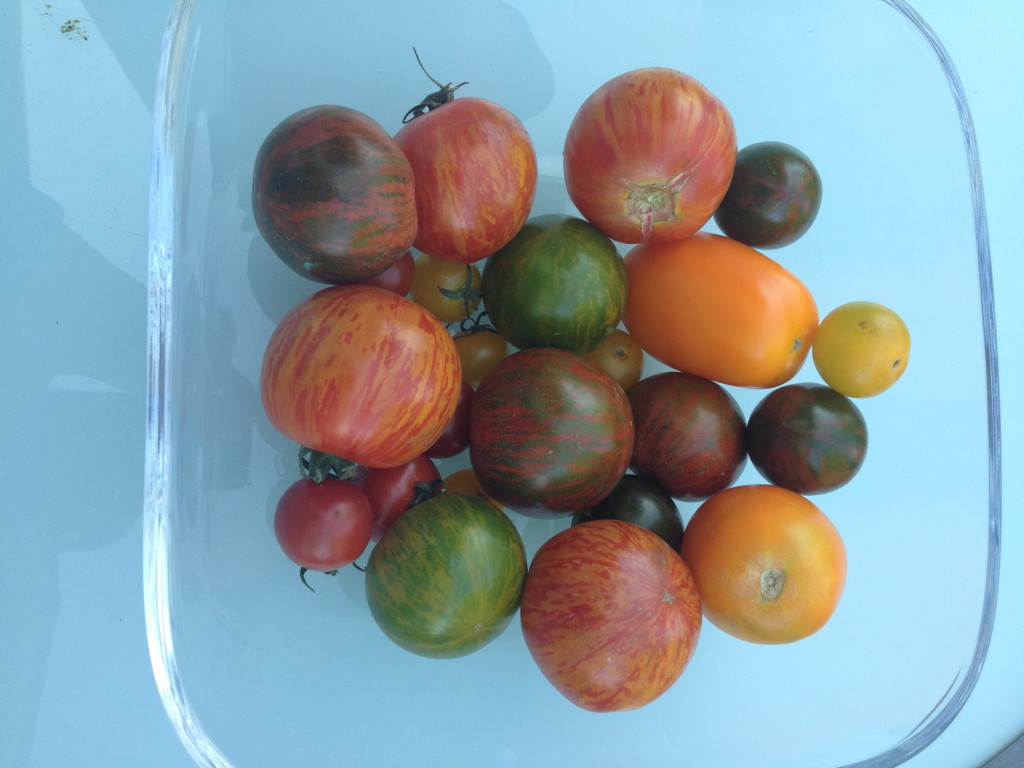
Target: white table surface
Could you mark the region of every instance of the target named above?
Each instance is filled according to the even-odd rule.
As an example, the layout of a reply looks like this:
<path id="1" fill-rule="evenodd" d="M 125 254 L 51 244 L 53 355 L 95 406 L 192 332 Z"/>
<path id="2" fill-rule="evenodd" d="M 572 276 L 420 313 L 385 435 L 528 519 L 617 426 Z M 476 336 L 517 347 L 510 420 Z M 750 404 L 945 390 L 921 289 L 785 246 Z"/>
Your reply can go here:
<path id="1" fill-rule="evenodd" d="M 133 766 L 184 768 L 193 764 L 173 733 L 153 683 L 145 635 L 141 578 L 148 186 L 152 106 L 160 41 L 169 6 L 166 0 L 4 0 L 0 5 L 0 168 L 0 281 L 6 298 L 0 304 L 0 466 L 5 468 L 0 490 L 0 618 L 0 767 Z M 1022 155 L 1024 3 L 1019 0 L 918 0 L 912 3 L 943 41 L 960 73 L 976 125 L 989 218 L 999 340 L 1003 423 L 1003 554 L 995 628 L 986 665 L 962 713 L 932 745 L 905 764 L 911 768 L 980 767 L 1024 730 L 1024 518 L 1020 513 L 1024 495 L 1024 338 L 1024 254 L 1020 234 Z"/>

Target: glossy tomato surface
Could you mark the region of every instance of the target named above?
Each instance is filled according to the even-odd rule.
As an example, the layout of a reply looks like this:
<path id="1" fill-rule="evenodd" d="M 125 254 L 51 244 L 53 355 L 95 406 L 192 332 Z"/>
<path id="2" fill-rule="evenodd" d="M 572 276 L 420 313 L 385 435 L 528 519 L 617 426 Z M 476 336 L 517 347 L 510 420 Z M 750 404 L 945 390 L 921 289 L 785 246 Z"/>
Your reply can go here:
<path id="1" fill-rule="evenodd" d="M 409 159 L 415 178 L 415 195 L 419 224 L 415 239 L 416 248 L 434 257 L 470 264 L 487 256 L 510 241 L 526 220 L 532 207 L 537 185 L 537 161 L 533 144 L 525 128 L 513 114 L 496 103 L 478 97 L 460 97 L 411 120 L 395 136 L 395 141 Z"/>
<path id="2" fill-rule="evenodd" d="M 418 655 L 435 658 L 452 658 L 467 655 L 485 646 L 507 627 L 519 606 L 527 568 L 525 550 L 518 531 L 504 513 L 477 496 L 448 492 L 419 504 L 398 519 L 372 551 L 367 566 L 365 586 L 371 614 L 384 633 L 399 646 Z"/>
<path id="3" fill-rule="evenodd" d="M 430 456 L 421 455 L 396 467 L 372 468 L 367 471 L 360 484 L 373 510 L 374 522 L 371 540 L 377 542 L 397 519 L 418 503 L 442 491 L 441 475 Z"/>
<path id="4" fill-rule="evenodd" d="M 268 134 L 257 154 L 253 178 L 252 205 L 258 229 L 275 253 L 294 271 L 313 280 L 328 283 L 356 283 L 384 272 L 411 247 L 418 227 L 412 166 L 398 145 L 375 120 L 356 110 L 342 106 L 324 105 L 304 109 L 283 120 Z"/>
<path id="5" fill-rule="evenodd" d="M 423 453 L 440 435 L 454 412 L 462 382 L 460 362 L 448 331 L 432 314 L 413 302 L 387 290 L 371 286 L 351 285 L 325 288 L 300 301 L 279 323 L 268 342 L 262 365 L 260 388 L 264 409 L 272 425 L 295 443 L 370 467 L 397 466 Z"/>
<path id="6" fill-rule="evenodd" d="M 738 477 L 746 464 L 745 419 L 737 402 L 725 388 L 711 380 L 676 371 L 667 371 L 643 379 L 631 388 L 628 395 L 634 418 L 635 438 L 631 465 L 641 473 L 649 475 L 674 497 L 686 501 L 701 500 L 731 485 Z"/>
<path id="7" fill-rule="evenodd" d="M 585 359 L 608 373 L 626 392 L 643 377 L 645 360 L 642 348 L 628 333 L 620 328 L 614 328 L 597 347 L 584 355 Z"/>
<path id="8" fill-rule="evenodd" d="M 360 281 L 363 284 L 371 285 L 386 289 L 402 296 L 406 296 L 410 290 L 414 279 L 415 267 L 414 258 L 411 251 L 405 251 L 392 265 L 379 275 Z"/>
<path id="9" fill-rule="evenodd" d="M 652 67 L 625 72 L 602 85 L 584 101 L 571 123 L 564 146 L 564 175 L 569 196 L 582 215 L 613 239 L 622 243 L 661 242 L 681 239 L 699 230 L 711 217 L 728 189 L 736 157 L 736 137 L 732 119 L 724 104 L 695 78 L 673 69 Z"/>
<path id="10" fill-rule="evenodd" d="M 455 334 L 454 341 L 461 362 L 464 379 L 474 388 L 478 386 L 487 373 L 510 354 L 511 350 L 507 340 L 492 327 L 482 324 L 475 324 L 470 327 Z"/>
<path id="11" fill-rule="evenodd" d="M 684 532 L 684 525 L 679 511 L 671 495 L 651 478 L 627 473 L 611 492 L 591 509 L 575 514 L 571 524 L 576 525 L 599 519 L 615 519 L 634 523 L 655 533 L 675 551 L 679 550 Z"/>
<path id="12" fill-rule="evenodd" d="M 541 517 L 567 516 L 593 505 L 611 491 L 625 473 L 632 451 L 634 432 L 629 403 L 624 392 L 609 376 L 569 351 L 550 348 L 536 348 L 515 352 L 493 368 L 476 390 L 471 410 L 470 459 L 483 490 L 499 502 L 524 514 Z"/>
<path id="13" fill-rule="evenodd" d="M 531 217 L 510 242 L 487 259 L 482 284 L 489 319 L 496 329 L 514 346 L 520 349 L 535 347 L 555 347 L 583 354 L 592 351 L 620 321 L 626 293 L 625 270 L 614 243 L 593 225 L 575 216 L 546 214 Z"/>
<path id="14" fill-rule="evenodd" d="M 470 416 L 472 400 L 475 392 L 472 386 L 464 378 L 460 391 L 456 406 L 452 416 L 439 437 L 426 451 L 426 455 L 433 459 L 439 459 L 450 458 L 459 454 L 468 448 L 469 442 Z"/>
<path id="15" fill-rule="evenodd" d="M 352 482 L 329 477 L 319 482 L 304 477 L 293 483 L 282 495 L 276 506 L 274 518 L 274 532 L 281 549 L 290 559 L 301 567 L 313 571 L 330 572 L 351 564 L 362 554 L 370 541 L 374 518 L 371 506 L 364 492 Z"/>
<path id="16" fill-rule="evenodd" d="M 810 351 L 818 323 L 817 304 L 807 287 L 793 273 L 763 254 L 735 240 L 715 234 L 698 233 L 680 242 L 636 245 L 626 254 L 627 298 L 623 319 L 625 327 L 646 353 L 670 367 L 725 384 L 765 389 L 785 383 L 799 370 Z"/>
<path id="17" fill-rule="evenodd" d="M 656 533 L 622 520 L 594 520 L 559 532 L 541 546 L 531 563 L 522 598 L 520 620 L 527 647 L 542 673 L 562 695 L 579 707 L 596 713 L 637 709 L 658 698 L 679 678 L 693 654 L 701 628 L 701 604 L 695 581 L 682 559 Z"/>

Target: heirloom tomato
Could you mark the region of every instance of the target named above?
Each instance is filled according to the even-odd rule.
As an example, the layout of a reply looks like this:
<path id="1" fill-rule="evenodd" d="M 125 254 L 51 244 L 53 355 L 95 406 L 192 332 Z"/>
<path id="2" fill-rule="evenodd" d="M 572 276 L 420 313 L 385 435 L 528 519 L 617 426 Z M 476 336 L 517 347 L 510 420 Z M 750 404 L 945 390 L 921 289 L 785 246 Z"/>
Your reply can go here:
<path id="1" fill-rule="evenodd" d="M 483 490 L 503 505 L 530 516 L 543 517 L 569 516 L 596 503 L 611 491 L 625 473 L 632 450 L 634 435 L 629 403 L 623 390 L 606 374 L 573 353 L 555 348 L 534 348 L 515 352 L 493 368 L 477 388 L 471 409 L 470 460 Z"/>
<path id="2" fill-rule="evenodd" d="M 373 510 L 374 525 L 371 540 L 377 542 L 397 519 L 417 504 L 441 492 L 441 476 L 431 457 L 421 455 L 405 463 L 394 467 L 368 469 L 360 484 Z"/>
<path id="3" fill-rule="evenodd" d="M 448 492 L 426 500 L 400 517 L 371 552 L 366 572 L 365 587 L 371 614 L 384 633 L 400 647 L 424 657 L 453 658 L 470 654 L 493 640 L 505 629 L 518 609 L 527 568 L 524 544 L 516 528 L 504 513 L 476 496 Z"/>
<path id="4" fill-rule="evenodd" d="M 618 519 L 639 525 L 658 535 L 675 551 L 679 550 L 684 532 L 684 525 L 679 511 L 671 495 L 653 479 L 627 473 L 610 493 L 590 509 L 573 515 L 572 526 L 599 519 Z"/>
<path id="5" fill-rule="evenodd" d="M 813 494 L 827 492 L 846 484 L 859 470 L 865 458 L 867 443 L 866 421 L 857 406 L 847 397 L 824 385 L 809 383 L 787 385 L 773 390 L 759 402 L 751 412 L 746 429 L 746 445 L 751 462 L 762 476 L 771 483 L 802 494 Z"/>
<path id="6" fill-rule="evenodd" d="M 835 526 L 817 506 L 800 494 L 774 485 L 746 485 L 726 489 L 703 502 L 688 522 L 681 551 L 694 576 L 702 599 L 704 616 L 723 631 L 746 641 L 768 644 L 788 643 L 807 637 L 823 627 L 838 605 L 845 583 L 847 564 L 845 546 Z"/>
<path id="7" fill-rule="evenodd" d="M 327 478 L 319 482 L 308 478 L 302 478 L 293 483 L 282 495 L 276 507 L 274 519 L 275 536 L 283 552 L 303 569 L 324 572 L 334 571 L 352 563 L 363 553 L 370 541 L 374 523 L 372 508 L 364 492 L 352 482 L 335 478 Z"/>
<path id="8" fill-rule="evenodd" d="M 409 294 L 411 299 L 428 309 L 443 322 L 458 323 L 470 317 L 481 303 L 481 272 L 475 264 L 463 264 L 436 258 L 426 254 L 420 254 L 415 260 L 415 272 Z"/>
<path id="9" fill-rule="evenodd" d="M 642 378 L 644 367 L 644 356 L 642 348 L 627 332 L 619 328 L 614 328 L 598 346 L 584 355 L 585 359 L 608 373 L 626 392 Z"/>
<path id="10" fill-rule="evenodd" d="M 766 389 L 787 382 L 800 369 L 811 348 L 818 322 L 816 302 L 807 287 L 793 274 L 767 256 L 735 240 L 711 233 L 698 233 L 678 242 L 635 245 L 624 257 L 627 279 L 627 298 L 623 318 L 624 326 L 646 353 L 670 367 L 725 384 Z"/>
<path id="11" fill-rule="evenodd" d="M 649 475 L 674 497 L 688 502 L 703 499 L 733 484 L 747 463 L 744 439 L 745 419 L 737 402 L 725 388 L 710 380 L 677 371 L 666 371 L 641 380 L 628 393 L 636 434 L 630 463 L 639 473 Z"/>
<path id="12" fill-rule="evenodd" d="M 669 68 L 651 67 L 626 72 L 605 83 L 585 100 L 573 119 L 566 137 L 563 160 L 565 181 L 569 196 L 582 215 L 614 240 L 625 243 L 662 242 L 684 238 L 695 232 L 710 219 L 728 189 L 736 157 L 736 139 L 732 117 L 719 99 L 694 78 Z"/>
<path id="13" fill-rule="evenodd" d="M 462 382 L 460 362 L 452 340 L 444 326 L 424 308 L 385 289 L 361 285 L 327 287 L 303 299 L 287 313 L 272 333 L 263 358 L 260 387 L 263 406 L 272 425 L 285 436 L 301 445 L 369 467 L 397 466 L 423 453 L 439 437 L 455 410 Z"/>
<path id="14" fill-rule="evenodd" d="M 474 394 L 474 389 L 464 377 L 455 409 L 451 418 L 438 438 L 425 453 L 431 458 L 440 459 L 453 457 L 468 448 L 469 442 L 470 414 L 472 401 Z"/>
<path id="15" fill-rule="evenodd" d="M 522 597 L 520 619 L 527 647 L 542 673 L 565 698 L 585 710 L 600 712 L 629 710 L 644 706 L 663 694 L 681 675 L 693 654 L 701 628 L 701 604 L 696 584 L 685 562 L 659 536 L 634 523 L 608 519 L 587 522 L 561 531 L 541 545 L 531 563 Z"/>
<path id="16" fill-rule="evenodd" d="M 613 242 L 593 225 L 577 217 L 553 214 L 531 217 L 510 242 L 487 259 L 482 284 L 489 319 L 499 333 L 517 348 L 555 347 L 583 354 L 591 351 L 619 323 L 626 292 L 624 267 Z"/>
<path id="17" fill-rule="evenodd" d="M 286 118 L 269 133 L 257 153 L 252 185 L 252 205 L 257 227 L 268 244 L 287 266 L 303 276 L 325 283 L 356 283 L 384 272 L 411 247 L 418 227 L 412 166 L 394 140 L 376 121 L 355 109 L 328 105 L 307 108 Z"/>
<path id="18" fill-rule="evenodd" d="M 887 390 L 902 376 L 908 365 L 911 342 L 909 331 L 901 317 L 893 310 L 876 302 L 854 301 L 837 307 L 829 312 L 822 321 L 812 352 L 814 365 L 825 383 L 846 396 L 860 398 L 875 396 Z"/>
<path id="19" fill-rule="evenodd" d="M 474 97 L 455 99 L 414 118 L 398 131 L 394 139 L 410 161 L 415 179 L 415 196 L 419 223 L 415 241 L 416 248 L 435 257 L 469 264 L 488 256 L 510 240 L 525 222 L 532 206 L 537 186 L 537 161 L 532 141 L 520 121 L 506 109 L 488 100 Z"/>
<path id="20" fill-rule="evenodd" d="M 487 373 L 499 362 L 509 355 L 511 350 L 506 339 L 492 328 L 485 325 L 476 324 L 455 334 L 454 342 L 461 361 L 464 379 L 473 387 L 477 387 Z"/>

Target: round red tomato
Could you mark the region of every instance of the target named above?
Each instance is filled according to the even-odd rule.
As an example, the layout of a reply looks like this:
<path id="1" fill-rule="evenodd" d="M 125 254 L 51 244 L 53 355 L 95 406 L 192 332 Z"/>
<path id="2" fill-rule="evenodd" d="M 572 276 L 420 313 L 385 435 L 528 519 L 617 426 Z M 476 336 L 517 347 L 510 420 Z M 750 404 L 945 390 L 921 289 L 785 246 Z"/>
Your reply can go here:
<path id="1" fill-rule="evenodd" d="M 358 282 L 383 272 L 411 247 L 418 227 L 412 166 L 392 137 L 371 117 L 348 107 L 326 105 L 307 108 L 286 118 L 269 133 L 257 153 L 252 185 L 252 205 L 257 227 L 274 252 L 295 272 L 326 284 Z"/>
<path id="2" fill-rule="evenodd" d="M 412 119 L 394 137 L 410 161 L 415 179 L 415 196 L 419 224 L 414 247 L 432 256 L 457 262 L 471 263 L 490 255 L 511 240 L 525 222 L 533 203 L 537 182 L 537 161 L 532 141 L 520 121 L 507 110 L 491 101 L 474 97 L 459 98 Z"/>
<path id="3" fill-rule="evenodd" d="M 380 274 L 360 282 L 364 284 L 380 287 L 402 296 L 409 294 L 413 282 L 415 270 L 415 262 L 411 251 L 407 251 L 401 256 L 390 267 Z"/>
<path id="4" fill-rule="evenodd" d="M 302 569 L 325 572 L 334 571 L 355 561 L 364 551 L 369 543 L 373 526 L 373 512 L 365 493 L 351 482 L 329 477 L 319 482 L 303 477 L 291 485 L 280 498 L 275 511 L 274 522 L 275 535 L 283 552 Z"/>
<path id="5" fill-rule="evenodd" d="M 374 521 L 371 541 L 378 542 L 396 520 L 416 504 L 441 492 L 441 476 L 434 462 L 427 455 L 422 455 L 395 467 L 369 469 L 361 482 L 361 486 L 368 499 L 373 511 Z"/>
<path id="6" fill-rule="evenodd" d="M 538 550 L 530 566 L 520 606 L 522 631 L 529 651 L 543 674 L 569 701 L 586 710 L 602 712 L 636 709 L 649 703 L 665 692 L 679 678 L 694 652 L 701 626 L 701 602 L 693 576 L 684 561 L 658 535 L 636 524 L 621 520 L 601 519 L 570 527 L 547 540 Z"/>
<path id="7" fill-rule="evenodd" d="M 425 452 L 441 434 L 454 411 L 462 384 L 461 365 L 450 334 L 431 313 L 408 299 L 374 286 L 351 285 L 326 288 L 301 301 L 277 324 L 264 354 L 260 383 L 263 406 L 272 425 L 292 441 L 315 450 L 345 458 L 368 467 L 397 466 Z"/>
<path id="8" fill-rule="evenodd" d="M 470 418 L 471 407 L 474 391 L 469 382 L 463 380 L 460 393 L 454 413 L 442 433 L 426 452 L 427 456 L 436 459 L 450 458 L 457 455 L 468 448 L 469 442 Z"/>
<path id="9" fill-rule="evenodd" d="M 614 240 L 625 243 L 662 242 L 685 238 L 703 226 L 712 216 L 726 192 L 733 173 L 737 148 L 733 121 L 722 102 L 694 78 L 669 68 L 651 67 L 626 72 L 605 83 L 586 99 L 573 119 L 566 138 L 563 158 L 565 182 L 570 197 L 582 215 Z"/>

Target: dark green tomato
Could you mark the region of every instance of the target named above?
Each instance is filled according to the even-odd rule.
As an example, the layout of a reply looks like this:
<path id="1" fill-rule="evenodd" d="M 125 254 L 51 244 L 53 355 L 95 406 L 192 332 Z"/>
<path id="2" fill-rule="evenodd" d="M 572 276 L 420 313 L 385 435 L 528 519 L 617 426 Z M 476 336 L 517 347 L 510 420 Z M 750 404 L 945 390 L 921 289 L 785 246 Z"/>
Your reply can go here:
<path id="1" fill-rule="evenodd" d="M 598 519 L 615 519 L 633 523 L 652 531 L 664 540 L 673 550 L 678 552 L 682 543 L 684 525 L 678 509 L 672 497 L 659 485 L 651 479 L 635 475 L 625 475 L 611 493 L 589 510 L 577 513 L 572 520 L 572 526 Z"/>
<path id="2" fill-rule="evenodd" d="M 367 565 L 365 587 L 371 614 L 384 633 L 399 646 L 413 653 L 430 658 L 454 658 L 470 654 L 492 641 L 504 630 L 518 609 L 527 571 L 525 549 L 517 529 L 503 512 L 480 497 L 456 493 L 445 493 L 417 504 L 396 520 L 373 549 Z"/>
<path id="3" fill-rule="evenodd" d="M 801 494 L 823 493 L 844 485 L 857 473 L 865 458 L 867 442 L 866 421 L 851 399 L 822 384 L 808 383 L 787 385 L 771 392 L 754 408 L 748 421 L 746 436 L 747 449 L 751 462 L 767 481 Z"/>
<path id="4" fill-rule="evenodd" d="M 488 258 L 483 274 L 482 292 L 490 322 L 516 348 L 553 347 L 584 354 L 595 348 L 620 321 L 626 290 L 624 265 L 612 241 L 591 224 L 577 217 L 552 214 L 530 218 L 512 241 Z"/>
<path id="5" fill-rule="evenodd" d="M 623 390 L 609 375 L 571 352 L 552 348 L 535 348 L 518 351 L 498 363 L 482 380 L 473 397 L 470 416 L 470 461 L 483 491 L 504 506 L 533 517 L 565 517 L 592 506 L 609 493 L 624 475 L 632 452 L 634 432 L 629 402 Z"/>
<path id="6" fill-rule="evenodd" d="M 810 159 L 798 149 L 782 142 L 769 141 L 750 145 L 738 152 L 733 177 L 727 192 L 713 217 L 724 234 L 751 247 L 766 249 L 781 247 L 792 243 L 804 234 L 812 224 L 819 210 L 822 193 L 821 179 Z"/>

